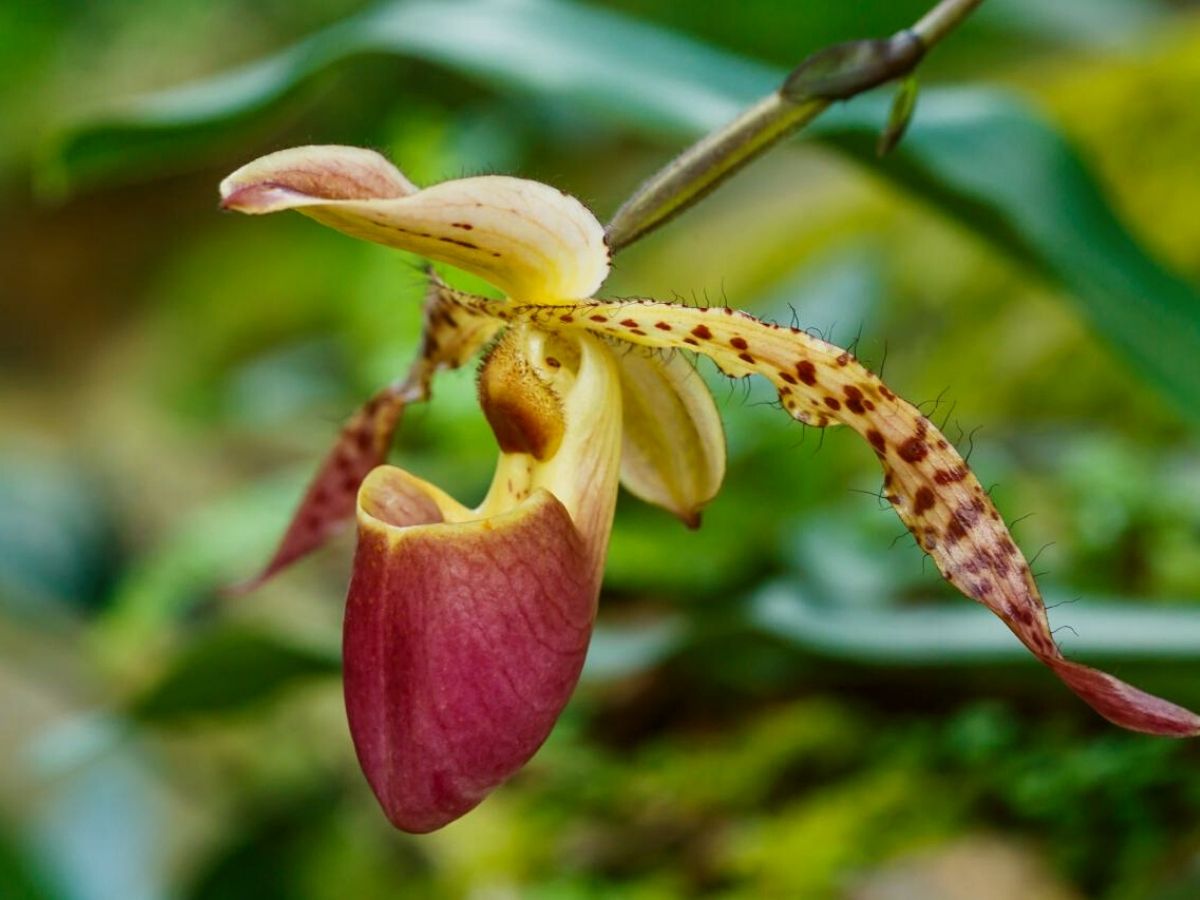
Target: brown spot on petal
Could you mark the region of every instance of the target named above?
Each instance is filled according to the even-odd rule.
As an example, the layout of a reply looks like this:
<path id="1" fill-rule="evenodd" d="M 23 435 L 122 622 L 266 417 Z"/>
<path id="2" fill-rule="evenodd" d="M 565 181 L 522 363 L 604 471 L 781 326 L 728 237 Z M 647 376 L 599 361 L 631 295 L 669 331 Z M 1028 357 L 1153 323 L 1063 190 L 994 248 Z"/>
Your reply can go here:
<path id="1" fill-rule="evenodd" d="M 730 340 L 730 344 L 734 349 L 743 350 L 748 349 L 748 345 L 744 338 L 739 337 L 735 337 Z"/>
<path id="2" fill-rule="evenodd" d="M 846 407 L 852 412 L 859 414 L 864 414 L 863 396 L 860 390 L 856 387 L 852 385 L 846 385 L 843 390 L 846 398 Z"/>
<path id="3" fill-rule="evenodd" d="M 709 328 L 703 324 L 699 324 L 692 329 L 691 334 L 702 340 L 709 340 L 712 338 L 712 334 Z"/>
<path id="4" fill-rule="evenodd" d="M 812 386 L 817 382 L 815 366 L 811 361 L 804 360 L 797 363 L 796 368 L 797 374 L 801 381 L 807 385 Z"/>
<path id="5" fill-rule="evenodd" d="M 934 506 L 936 501 L 935 495 L 932 489 L 927 486 L 922 486 L 917 492 L 914 499 L 913 514 L 919 516 L 923 514 Z"/>
<path id="6" fill-rule="evenodd" d="M 950 520 L 946 530 L 946 535 L 947 543 L 952 544 L 956 543 L 967 536 L 967 530 L 956 516 Z"/>
<path id="7" fill-rule="evenodd" d="M 870 429 L 867 433 L 867 439 L 879 454 L 883 455 L 886 451 L 886 442 L 884 437 L 878 430 Z"/>
<path id="8" fill-rule="evenodd" d="M 899 446 L 898 451 L 901 458 L 910 463 L 916 463 L 922 460 L 928 455 L 929 449 L 921 437 L 912 437 Z"/>
<path id="9" fill-rule="evenodd" d="M 942 485 L 946 485 L 955 482 L 961 481 L 967 476 L 967 469 L 962 465 L 949 469 L 937 469 L 934 474 L 934 479 L 937 484 Z"/>
<path id="10" fill-rule="evenodd" d="M 468 249 L 479 250 L 479 246 L 471 242 L 444 236 L 438 236 L 439 241 L 455 245 Z"/>

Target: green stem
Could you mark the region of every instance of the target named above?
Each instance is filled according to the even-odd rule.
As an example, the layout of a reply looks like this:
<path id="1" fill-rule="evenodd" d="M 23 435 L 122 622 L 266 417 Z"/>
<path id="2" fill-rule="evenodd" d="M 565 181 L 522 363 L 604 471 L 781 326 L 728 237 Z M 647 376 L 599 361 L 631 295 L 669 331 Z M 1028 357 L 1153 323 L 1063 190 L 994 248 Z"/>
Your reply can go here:
<path id="1" fill-rule="evenodd" d="M 962 20 L 981 4 L 984 0 L 943 0 L 923 16 L 910 30 L 920 39 L 927 49 L 935 45 L 960 24 Z"/>
<path id="2" fill-rule="evenodd" d="M 829 47 L 809 57 L 791 73 L 780 88 L 753 105 L 730 124 L 703 137 L 650 178 L 622 205 L 606 227 L 607 242 L 614 253 L 664 224 L 708 194 L 731 175 L 825 111 L 834 101 L 847 98 L 910 73 L 929 49 L 947 36 L 983 0 L 942 0 L 912 26 L 886 39 L 856 41 Z"/>

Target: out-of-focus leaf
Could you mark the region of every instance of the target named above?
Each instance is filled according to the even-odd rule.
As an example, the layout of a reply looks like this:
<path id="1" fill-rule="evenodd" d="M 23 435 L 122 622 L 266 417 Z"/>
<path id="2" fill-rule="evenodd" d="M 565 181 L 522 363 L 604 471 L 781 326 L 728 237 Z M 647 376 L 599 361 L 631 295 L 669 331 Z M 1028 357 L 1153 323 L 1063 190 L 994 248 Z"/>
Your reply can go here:
<path id="1" fill-rule="evenodd" d="M 318 845 L 322 830 L 327 829 L 337 807 L 333 793 L 326 789 L 309 789 L 282 806 L 253 812 L 254 820 L 237 833 L 210 859 L 206 860 L 185 895 L 192 900 L 281 900 L 305 895 L 305 862 Z"/>
<path id="2" fill-rule="evenodd" d="M 132 703 L 130 712 L 143 720 L 164 723 L 197 715 L 235 712 L 267 699 L 287 687 L 314 677 L 335 674 L 341 669 L 338 655 L 298 644 L 275 635 L 255 631 L 230 629 L 216 633 L 197 642 L 176 659 L 164 675 Z"/>
<path id="3" fill-rule="evenodd" d="M 1005 627 L 983 609 L 953 606 L 895 611 L 841 607 L 816 603 L 792 585 L 768 584 L 752 598 L 749 615 L 753 623 L 766 632 L 817 654 L 877 664 L 989 664 L 1001 660 L 1030 658 L 1026 650 Z M 1067 655 L 1110 660 L 1152 660 L 1162 662 L 1200 659 L 1200 613 L 1186 609 L 1087 602 L 1056 609 L 1052 614 L 1052 625 L 1071 629 L 1060 637 Z M 1057 600 L 1051 595 L 1047 606 L 1054 607 Z"/>
<path id="4" fill-rule="evenodd" d="M 1157 0 L 1060 0 L 1054 3 L 1046 3 L 1041 0 L 1009 0 L 1000 4 L 987 4 L 980 10 L 979 19 L 992 27 L 1010 31 L 1024 40 L 1053 40 L 1084 47 L 1112 48 L 1126 45 L 1145 29 L 1160 22 L 1166 11 L 1163 4 Z"/>
<path id="5" fill-rule="evenodd" d="M 77 613 L 93 611 L 104 600 L 117 558 L 115 532 L 108 511 L 87 478 L 64 460 L 51 460 L 41 448 L 26 448 L 23 453 L 13 446 L 0 453 L 0 608 L 17 615 L 38 618 L 65 611 Z"/>
<path id="6" fill-rule="evenodd" d="M 597 682 L 619 679 L 644 672 L 660 663 L 676 650 L 684 637 L 685 625 L 679 617 L 671 616 L 635 625 L 600 624 L 595 628 L 588 650 L 583 675 L 585 679 Z"/>
<path id="7" fill-rule="evenodd" d="M 896 151 L 880 165 L 880 172 L 963 223 L 1068 292 L 1094 330 L 1126 357 L 1140 377 L 1157 388 L 1193 421 L 1200 421 L 1200 369 L 1192 363 L 1200 350 L 1200 292 L 1153 260 L 1118 220 L 1096 181 L 1072 146 L 1016 97 L 989 89 L 943 89 L 924 94 L 912 128 Z M 873 162 L 877 126 L 886 116 L 886 98 L 862 97 L 815 123 L 814 132 L 866 164 Z"/>
<path id="8" fill-rule="evenodd" d="M 118 659 L 132 655 L 145 641 L 154 640 L 163 626 L 212 600 L 218 590 L 251 572 L 267 556 L 286 522 L 286 517 L 303 489 L 304 479 L 311 476 L 311 465 L 305 465 L 277 478 L 268 479 L 247 490 L 215 501 L 188 517 L 176 531 L 163 540 L 161 547 L 127 571 L 115 590 L 112 607 L 104 621 L 105 650 Z"/>
<path id="9" fill-rule="evenodd" d="M 455 69 L 495 89 L 523 91 L 562 100 L 622 127 L 659 135 L 693 136 L 725 123 L 741 108 L 778 85 L 784 74 L 611 13 L 557 0 L 521 0 L 505 4 L 480 0 L 399 0 L 337 25 L 269 59 L 213 79 L 148 97 L 119 113 L 64 135 L 48 168 L 67 185 L 90 181 L 208 147 L 215 135 L 227 135 L 255 119 L 317 71 L 353 55 L 381 52 L 413 57 Z M 861 97 L 817 123 L 814 133 L 956 218 L 1072 294 L 1094 328 L 1190 418 L 1200 418 L 1200 368 L 1192 364 L 1200 344 L 1200 294 L 1154 261 L 1119 222 L 1094 178 L 1069 143 L 1018 99 L 995 90 L 926 90 L 911 132 L 897 151 L 881 163 L 873 154 L 876 137 L 887 116 L 885 98 Z"/>
<path id="10" fill-rule="evenodd" d="M 115 177 L 158 172 L 171 161 L 201 153 L 259 121 L 260 116 L 325 68 L 358 55 L 383 52 L 421 59 L 465 72 L 494 88 L 517 89 L 577 101 L 584 109 L 606 113 L 622 122 L 672 134 L 691 133 L 734 115 L 744 99 L 752 98 L 773 78 L 769 70 L 614 15 L 552 0 L 520 0 L 514 4 L 480 0 L 401 0 L 384 4 L 316 34 L 278 54 L 216 77 L 146 96 L 63 133 L 51 144 L 40 177 L 47 188 L 62 189 Z M 639 52 L 664 55 L 678 67 L 667 83 L 655 85 L 644 102 L 637 98 L 664 69 L 645 57 L 629 67 L 613 55 L 631 38 Z M 694 110 L 681 128 L 677 111 L 663 118 L 664 98 L 672 109 Z"/>
<path id="11" fill-rule="evenodd" d="M 27 851 L 6 829 L 0 828 L 0 895 L 7 900 L 58 900 L 60 895 L 52 891 L 39 869 L 31 860 Z"/>
<path id="12" fill-rule="evenodd" d="M 131 735 L 130 722 L 105 711 L 95 710 L 67 717 L 50 725 L 30 740 L 25 754 L 29 770 L 38 778 L 50 780 L 67 776 L 103 759 L 106 755 L 116 752 Z"/>
<path id="13" fill-rule="evenodd" d="M 153 777 L 153 766 L 132 741 L 49 784 L 47 792 L 38 796 L 27 813 L 32 847 L 44 864 L 45 875 L 67 900 L 111 900 L 115 898 L 158 898 L 167 896 L 166 867 L 170 829 L 163 827 L 168 813 Z M 6 884 L 0 881 L 0 897 L 7 899 Z"/>

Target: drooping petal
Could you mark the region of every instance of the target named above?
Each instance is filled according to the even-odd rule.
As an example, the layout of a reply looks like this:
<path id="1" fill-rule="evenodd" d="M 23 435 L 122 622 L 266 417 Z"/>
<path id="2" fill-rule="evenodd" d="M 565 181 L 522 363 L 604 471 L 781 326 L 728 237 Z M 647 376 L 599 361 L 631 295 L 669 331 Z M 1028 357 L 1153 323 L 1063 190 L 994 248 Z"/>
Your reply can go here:
<path id="1" fill-rule="evenodd" d="M 693 528 L 700 526 L 700 510 L 717 494 L 724 476 L 726 457 L 723 427 L 709 388 L 689 360 L 679 353 L 647 351 L 632 348 L 616 354 L 622 387 L 623 427 L 621 474 L 622 485 L 640 499 L 661 506 Z"/>
<path id="2" fill-rule="evenodd" d="M 465 813 L 526 762 L 545 740 L 578 680 L 591 630 L 617 486 L 620 404 L 615 365 L 606 349 L 589 336 L 574 342 L 575 369 L 557 376 L 536 336 L 505 337 L 529 349 L 537 377 L 562 390 L 561 404 L 547 413 L 566 420 L 558 448 L 544 461 L 523 452 L 503 453 L 491 493 L 479 510 L 467 510 L 433 487 L 393 467 L 377 467 L 364 482 L 358 498 L 359 539 L 343 628 L 345 698 L 351 731 L 362 769 L 390 820 L 401 830 L 430 832 Z"/>
<path id="3" fill-rule="evenodd" d="M 424 324 L 420 354 L 404 382 L 391 385 L 378 392 L 347 422 L 307 489 L 270 561 L 258 575 L 228 589 L 233 595 L 254 590 L 283 569 L 326 542 L 354 518 L 356 494 L 363 479 L 371 470 L 385 462 L 405 405 L 426 398 L 433 375 L 440 368 L 455 368 L 468 361 L 494 334 L 501 324 L 493 318 L 473 312 L 458 302 L 450 303 L 450 297 L 463 297 L 432 275 L 423 308 Z M 487 302 L 475 297 L 477 305 Z"/>
<path id="4" fill-rule="evenodd" d="M 418 191 L 384 158 L 370 151 L 334 146 L 308 146 L 277 152 L 253 161 L 224 179 L 220 187 L 223 207 L 254 215 L 292 208 L 352 236 L 421 254 L 483 277 L 510 296 L 527 303 L 560 303 L 592 295 L 608 273 L 609 259 L 602 226 L 578 200 L 539 182 L 505 176 L 484 176 L 450 180 Z"/>
<path id="5" fill-rule="evenodd" d="M 355 507 L 355 499 L 361 482 L 371 470 L 384 462 L 407 399 L 399 385 L 393 385 L 377 393 L 343 426 L 337 440 L 310 483 L 273 556 L 259 574 L 229 589 L 234 594 L 252 591 L 286 567 L 323 544 L 353 518 Z"/>
<path id="6" fill-rule="evenodd" d="M 686 348 L 708 355 L 730 376 L 763 375 L 777 387 L 782 407 L 797 420 L 820 428 L 836 422 L 848 425 L 870 442 L 885 471 L 884 494 L 894 510 L 951 584 L 998 615 L 1017 637 L 1075 692 L 1105 718 L 1130 730 L 1174 736 L 1200 735 L 1200 718 L 1193 712 L 1147 694 L 1097 670 L 1066 660 L 1051 634 L 1044 604 L 1026 561 L 982 486 L 952 445 L 924 415 L 892 391 L 848 352 L 798 330 L 762 322 L 746 314 L 723 308 L 696 309 L 644 300 L 583 305 L 568 313 L 530 306 L 510 311 L 512 319 L 562 331 L 587 330 L 644 346 Z"/>

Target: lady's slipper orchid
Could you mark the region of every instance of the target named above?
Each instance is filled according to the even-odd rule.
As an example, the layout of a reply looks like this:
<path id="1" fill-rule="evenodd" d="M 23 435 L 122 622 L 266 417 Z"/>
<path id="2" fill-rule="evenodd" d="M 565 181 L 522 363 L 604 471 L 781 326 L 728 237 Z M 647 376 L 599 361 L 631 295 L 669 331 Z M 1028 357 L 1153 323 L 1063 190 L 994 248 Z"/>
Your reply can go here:
<path id="1" fill-rule="evenodd" d="M 506 293 L 506 300 L 490 300 L 452 290 L 431 275 L 421 352 L 408 378 L 374 397 L 347 425 L 305 496 L 274 558 L 254 585 L 313 548 L 356 512 L 358 542 L 344 625 L 345 694 L 351 733 L 365 774 L 392 823 L 405 831 L 430 831 L 462 815 L 522 765 L 546 738 L 578 679 L 591 630 L 618 483 L 694 526 L 721 484 L 725 462 L 722 426 L 705 383 L 676 349 L 709 356 L 729 377 L 764 376 L 776 387 L 783 410 L 808 426 L 847 425 L 868 441 L 885 470 L 884 496 L 948 581 L 998 615 L 1025 645 L 1101 716 L 1134 731 L 1179 736 L 1200 734 L 1200 716 L 1063 657 L 1050 632 L 1043 602 L 1026 561 L 978 480 L 940 430 L 847 351 L 806 334 L 726 308 L 693 308 L 651 301 L 593 299 L 610 267 L 603 227 L 579 201 L 540 183 L 502 176 L 469 177 L 418 189 L 380 155 L 363 149 L 313 146 L 273 153 L 241 168 L 220 185 L 223 207 L 251 214 L 293 209 L 345 233 L 423 255 L 481 276 Z M 490 492 L 476 509 L 465 508 L 435 487 L 383 462 L 404 405 L 425 398 L 438 368 L 459 366 L 487 347 L 478 382 L 481 405 L 500 446 L 500 458 Z"/>

